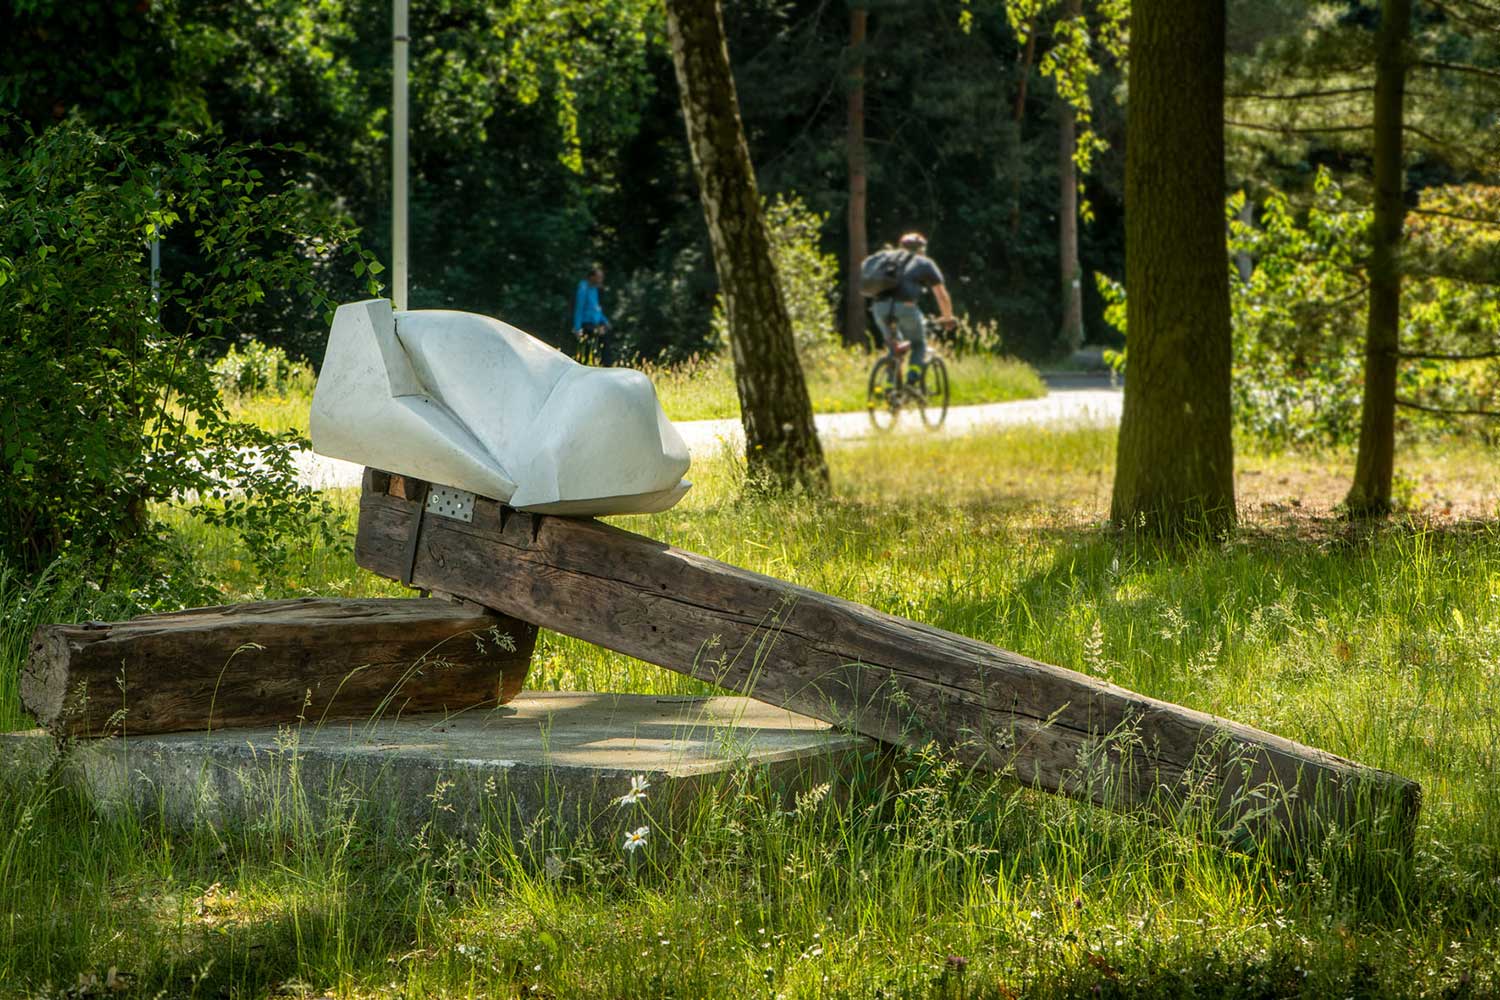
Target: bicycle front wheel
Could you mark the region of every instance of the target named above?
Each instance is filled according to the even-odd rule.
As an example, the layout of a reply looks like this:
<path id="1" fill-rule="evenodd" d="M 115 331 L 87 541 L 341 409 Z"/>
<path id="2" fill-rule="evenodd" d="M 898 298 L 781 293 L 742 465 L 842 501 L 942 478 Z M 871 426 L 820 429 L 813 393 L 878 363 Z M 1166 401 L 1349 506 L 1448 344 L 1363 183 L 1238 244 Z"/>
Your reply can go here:
<path id="1" fill-rule="evenodd" d="M 921 416 L 924 426 L 930 430 L 935 430 L 943 426 L 949 406 L 950 390 L 947 368 L 941 357 L 933 355 L 922 372 L 921 385 Z"/>
<path id="2" fill-rule="evenodd" d="M 903 392 L 896 380 L 897 367 L 894 360 L 889 354 L 877 360 L 870 372 L 867 389 L 867 410 L 871 424 L 877 431 L 885 432 L 893 428 L 899 416 Z"/>

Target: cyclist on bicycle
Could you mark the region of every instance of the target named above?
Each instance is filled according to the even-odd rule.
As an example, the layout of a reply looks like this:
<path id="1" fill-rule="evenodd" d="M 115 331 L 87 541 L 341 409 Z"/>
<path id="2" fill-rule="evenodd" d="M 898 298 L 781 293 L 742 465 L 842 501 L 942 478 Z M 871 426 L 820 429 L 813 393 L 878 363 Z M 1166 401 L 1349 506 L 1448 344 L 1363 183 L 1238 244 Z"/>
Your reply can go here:
<path id="1" fill-rule="evenodd" d="M 908 382 L 917 382 L 928 359 L 923 315 L 917 304 L 924 289 L 931 289 L 940 310 L 937 323 L 950 330 L 956 325 L 951 300 L 940 269 L 925 253 L 928 240 L 920 233 L 912 232 L 901 236 L 900 247 L 908 252 L 895 288 L 875 298 L 872 313 L 887 347 L 899 355 L 903 352 L 902 340 L 910 343 L 910 363 L 914 366 L 908 373 Z"/>

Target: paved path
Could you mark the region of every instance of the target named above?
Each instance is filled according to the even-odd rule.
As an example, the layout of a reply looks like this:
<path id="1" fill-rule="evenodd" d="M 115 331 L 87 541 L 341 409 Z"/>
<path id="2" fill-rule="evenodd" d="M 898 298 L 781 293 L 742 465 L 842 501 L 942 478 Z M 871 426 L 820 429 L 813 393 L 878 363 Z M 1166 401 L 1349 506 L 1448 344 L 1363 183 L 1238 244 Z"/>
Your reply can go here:
<path id="1" fill-rule="evenodd" d="M 1052 392 L 1042 398 L 1009 402 L 952 407 L 938 435 L 961 435 L 984 429 L 1020 425 L 1111 425 L 1118 422 L 1122 399 L 1121 391 L 1108 389 L 1071 389 Z M 676 423 L 677 428 L 695 456 L 704 456 L 717 450 L 722 441 L 738 447 L 744 440 L 739 418 Z M 816 423 L 820 438 L 825 442 L 875 436 L 866 411 L 817 415 Z M 925 433 L 917 413 L 902 414 L 895 433 Z"/>
<path id="2" fill-rule="evenodd" d="M 1039 399 L 955 407 L 951 409 L 939 435 L 961 435 L 984 429 L 1023 425 L 1106 426 L 1118 423 L 1123 397 L 1119 388 L 1058 388 Z M 675 425 L 695 458 L 709 458 L 725 444 L 735 448 L 744 441 L 739 418 L 680 422 Z M 361 466 L 305 452 L 298 456 L 299 481 L 315 488 L 360 486 Z M 815 418 L 819 435 L 824 442 L 868 437 L 874 434 L 865 411 L 819 415 Z M 903 416 L 894 433 L 925 433 L 915 413 Z"/>

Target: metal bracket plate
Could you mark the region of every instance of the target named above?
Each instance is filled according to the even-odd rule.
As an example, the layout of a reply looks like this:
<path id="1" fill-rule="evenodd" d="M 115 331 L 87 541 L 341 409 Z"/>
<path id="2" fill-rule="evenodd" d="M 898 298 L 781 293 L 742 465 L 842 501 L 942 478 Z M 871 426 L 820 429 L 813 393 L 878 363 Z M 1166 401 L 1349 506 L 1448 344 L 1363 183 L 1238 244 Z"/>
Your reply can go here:
<path id="1" fill-rule="evenodd" d="M 427 497 L 425 507 L 427 513 L 472 524 L 476 494 L 450 487 L 431 485 Z"/>

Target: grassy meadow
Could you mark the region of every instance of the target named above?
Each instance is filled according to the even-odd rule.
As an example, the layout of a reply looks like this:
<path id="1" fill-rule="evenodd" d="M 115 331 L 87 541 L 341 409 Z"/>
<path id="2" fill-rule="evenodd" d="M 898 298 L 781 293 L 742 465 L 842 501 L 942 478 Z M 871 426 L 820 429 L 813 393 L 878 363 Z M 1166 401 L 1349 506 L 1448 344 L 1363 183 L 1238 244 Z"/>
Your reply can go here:
<path id="1" fill-rule="evenodd" d="M 621 523 L 684 547 L 1109 679 L 1132 689 L 1245 722 L 1421 781 L 1425 798 L 1413 853 L 1366 852 L 1334 833 L 1293 860 L 1228 850 L 1187 825 L 1162 828 L 963 771 L 933 752 L 900 753 L 897 769 L 857 766 L 833 787 L 786 801 L 746 771 L 729 776 L 694 816 L 627 855 L 619 838 L 650 817 L 650 799 L 608 838 L 448 841 L 429 830 L 402 839 L 383 834 L 376 802 L 350 809 L 344 821 L 314 825 L 292 797 L 246 828 L 168 829 L 157 816 L 103 810 L 47 776 L 0 774 L 0 996 L 796 998 L 1239 997 L 1480 997 L 1500 995 L 1500 478 L 1492 449 L 1415 444 L 1402 453 L 1409 512 L 1382 529 L 1353 529 L 1331 512 L 1353 463 L 1349 454 L 1240 455 L 1241 529 L 1213 543 L 1182 550 L 1121 536 L 1103 527 L 1112 472 L 1113 431 L 1018 429 L 963 437 L 911 433 L 831 448 L 835 496 L 772 503 L 746 494 L 734 455 L 697 463 L 694 489 L 676 510 Z M 393 594 L 400 589 L 354 567 L 348 538 L 307 548 L 269 578 L 231 537 L 170 511 L 167 516 L 201 583 L 227 598 Z M 61 576 L 34 588 L 0 577 L 0 726 L 24 726 L 13 686 L 30 621 L 119 615 L 158 597 L 71 587 Z M 544 632 L 529 686 L 673 694 L 702 691 L 698 682 Z M 345 532 L 352 529 L 355 495 L 335 496 Z"/>

